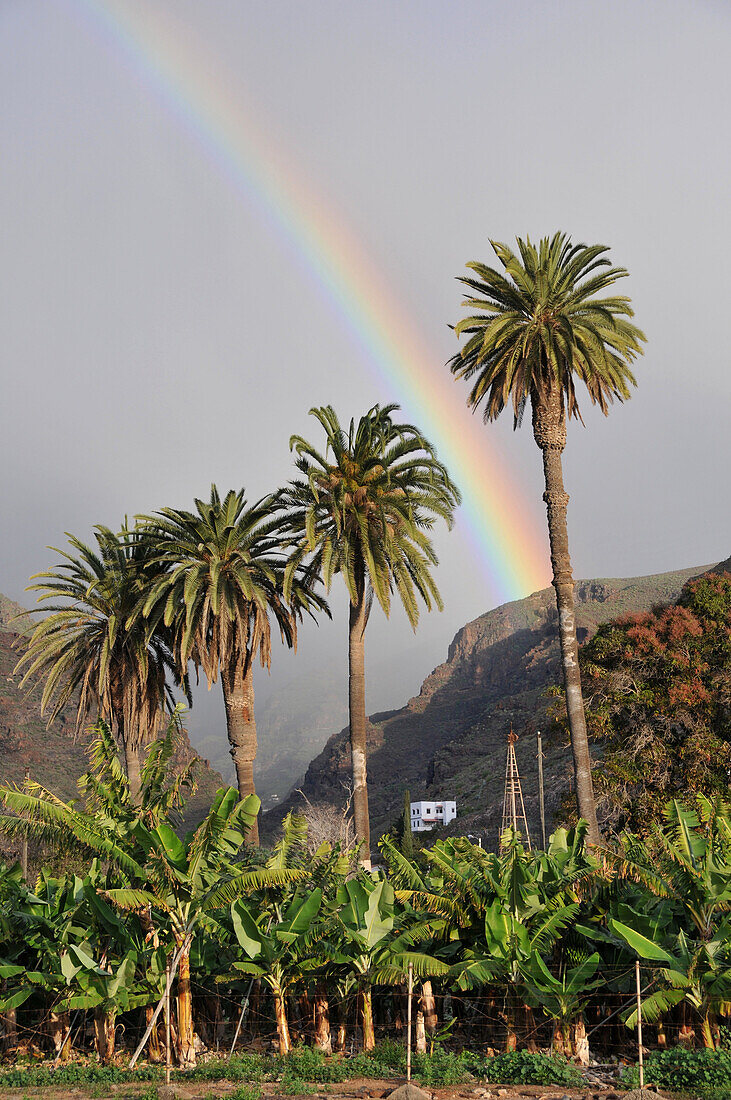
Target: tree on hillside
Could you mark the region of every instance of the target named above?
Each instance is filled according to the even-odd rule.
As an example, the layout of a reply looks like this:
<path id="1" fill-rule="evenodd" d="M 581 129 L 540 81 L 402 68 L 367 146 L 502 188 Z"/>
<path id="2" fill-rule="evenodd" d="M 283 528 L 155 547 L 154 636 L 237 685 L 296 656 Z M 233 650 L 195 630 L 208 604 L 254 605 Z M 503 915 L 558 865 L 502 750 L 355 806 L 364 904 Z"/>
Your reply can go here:
<path id="1" fill-rule="evenodd" d="M 606 820 L 615 828 L 627 828 L 644 835 L 662 820 L 668 800 L 727 793 L 731 774 L 731 574 L 705 576 L 688 582 L 677 604 L 605 624 L 581 652 L 581 666 L 587 700 L 588 731 L 602 745 L 602 763 L 596 778 Z"/>
<path id="2" fill-rule="evenodd" d="M 324 454 L 300 436 L 293 436 L 289 445 L 298 455 L 297 466 L 302 476 L 281 493 L 288 512 L 288 523 L 296 544 L 287 569 L 286 593 L 303 564 L 310 573 L 321 575 L 328 591 L 335 573 L 341 573 L 349 595 L 349 713 L 355 826 L 364 865 L 370 866 L 370 839 L 367 782 L 364 635 L 374 595 L 388 617 L 395 588 L 414 630 L 419 619 L 419 597 L 430 610 L 433 603 L 441 610 L 442 603 L 430 569 L 438 562 L 429 536 L 437 517 L 450 525 L 460 494 L 430 444 L 413 425 L 393 423 L 392 416 L 399 406 L 375 406 L 345 431 L 330 405 L 310 410 L 325 432 Z"/>
<path id="3" fill-rule="evenodd" d="M 36 625 L 17 669 L 24 672 L 23 685 L 44 679 L 40 711 L 49 715 L 49 723 L 68 703 L 76 703 L 77 732 L 92 714 L 109 722 L 124 752 L 127 775 L 133 798 L 137 797 L 140 781 L 139 748 L 153 740 L 165 703 L 173 706 L 172 685 L 186 682 L 178 674 L 173 655 L 171 631 L 160 621 L 153 631 L 132 617 L 151 577 L 152 555 L 149 544 L 140 538 L 139 532 L 124 527 L 119 535 L 102 526 L 95 527 L 96 550 L 69 535 L 72 552 L 56 550 L 64 560 L 54 569 L 35 575 L 30 590 L 40 591 L 39 602 L 55 601 L 44 608 L 51 613 Z"/>
<path id="4" fill-rule="evenodd" d="M 162 623 L 166 629 L 174 628 L 177 665 L 183 671 L 191 660 L 206 676 L 209 687 L 221 676 L 229 743 L 241 798 L 255 792 L 253 769 L 257 749 L 253 673 L 257 654 L 263 668 L 271 666 L 271 615 L 277 623 L 283 643 L 296 647 L 297 621 L 303 613 L 327 609 L 310 578 L 299 571 L 292 577 L 286 601 L 282 595 L 284 562 L 281 546 L 281 519 L 272 498 L 265 498 L 248 507 L 243 491 L 230 490 L 222 500 L 214 484 L 209 501 L 195 500 L 195 513 L 169 507 L 139 520 L 158 566 L 158 575 L 152 584 L 141 611 L 154 633 Z M 255 821 L 249 840 L 258 844 L 258 827 Z"/>
<path id="5" fill-rule="evenodd" d="M 474 312 L 454 326 L 457 335 L 469 338 L 449 364 L 455 377 L 473 380 L 467 403 L 473 410 L 482 407 L 485 423 L 496 419 L 507 405 L 512 403 L 515 428 L 521 424 L 526 405 L 530 401 L 534 438 L 542 452 L 553 578 L 559 616 L 560 644 L 579 813 L 588 821 L 591 841 L 599 840 L 580 676 L 574 610 L 574 588 L 569 551 L 566 514 L 569 497 L 564 491 L 561 454 L 566 443 L 566 421 L 574 416 L 580 418 L 576 382 L 583 382 L 590 399 L 606 415 L 613 399 L 626 400 L 635 381 L 630 365 L 642 351 L 643 333 L 629 320 L 633 315 L 629 297 L 600 295 L 628 272 L 610 265 L 604 245 L 574 245 L 565 233 L 557 233 L 551 238 L 543 238 L 537 248 L 529 239 L 517 241 L 519 255 L 502 243 L 490 241 L 503 271 L 475 261 L 467 265 L 476 276 L 460 278 L 471 294 L 462 305 Z"/>

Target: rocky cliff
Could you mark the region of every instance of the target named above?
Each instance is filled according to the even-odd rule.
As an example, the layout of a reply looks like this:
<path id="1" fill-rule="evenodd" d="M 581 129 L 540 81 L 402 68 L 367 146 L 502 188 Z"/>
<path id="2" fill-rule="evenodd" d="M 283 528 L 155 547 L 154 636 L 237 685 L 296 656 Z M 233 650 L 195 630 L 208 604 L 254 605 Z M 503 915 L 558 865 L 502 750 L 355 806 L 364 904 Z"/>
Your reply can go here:
<path id="1" fill-rule="evenodd" d="M 482 615 L 459 630 L 449 647 L 447 659 L 426 678 L 418 695 L 397 711 L 374 714 L 369 718 L 369 789 L 373 838 L 388 828 L 400 816 L 405 787 L 413 797 L 457 798 L 459 818 L 450 831 L 482 833 L 488 842 L 497 838 L 504 779 L 506 736 L 512 726 L 520 738 L 517 749 L 530 827 L 538 835 L 535 730 L 546 727 L 550 688 L 561 682 L 554 591 L 550 588 Z M 577 627 L 580 643 L 588 639 L 603 622 L 676 599 L 686 581 L 709 568 L 705 566 L 647 577 L 580 581 L 576 585 Z M 347 729 L 333 736 L 308 768 L 301 790 L 312 803 L 342 803 L 349 783 L 350 761 Z M 549 818 L 571 780 L 570 753 L 565 743 L 545 746 L 546 801 Z M 273 832 L 287 809 L 297 805 L 302 796 L 292 793 L 281 806 L 265 815 L 264 832 Z"/>

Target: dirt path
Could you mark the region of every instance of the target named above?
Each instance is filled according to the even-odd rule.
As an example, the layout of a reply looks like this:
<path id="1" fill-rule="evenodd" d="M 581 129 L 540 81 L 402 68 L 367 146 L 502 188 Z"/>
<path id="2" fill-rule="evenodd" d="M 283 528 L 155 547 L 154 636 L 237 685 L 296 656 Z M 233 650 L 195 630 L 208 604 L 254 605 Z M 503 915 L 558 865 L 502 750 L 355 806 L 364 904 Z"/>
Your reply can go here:
<path id="1" fill-rule="evenodd" d="M 463 1085 L 441 1088 L 423 1088 L 432 1100 L 555 1100 L 620 1100 L 624 1094 L 609 1086 L 602 1087 L 593 1085 L 579 1088 L 567 1088 L 562 1086 L 500 1085 L 477 1087 Z M 137 1083 L 119 1083 L 106 1086 L 91 1086 L 63 1089 L 43 1089 L 33 1088 L 0 1090 L 0 1100 L 108 1100 L 137 1100 L 143 1094 L 150 1096 L 151 1086 Z M 383 1100 L 402 1080 L 355 1079 L 341 1084 L 313 1086 L 316 1091 L 308 1095 L 308 1100 Z M 165 1086 L 157 1085 L 158 1100 L 224 1100 L 241 1087 L 241 1083 L 193 1081 L 189 1083 L 177 1081 L 170 1085 L 169 1093 Z M 262 1100 L 297 1100 L 291 1095 L 284 1095 L 278 1091 L 277 1082 L 262 1085 Z"/>

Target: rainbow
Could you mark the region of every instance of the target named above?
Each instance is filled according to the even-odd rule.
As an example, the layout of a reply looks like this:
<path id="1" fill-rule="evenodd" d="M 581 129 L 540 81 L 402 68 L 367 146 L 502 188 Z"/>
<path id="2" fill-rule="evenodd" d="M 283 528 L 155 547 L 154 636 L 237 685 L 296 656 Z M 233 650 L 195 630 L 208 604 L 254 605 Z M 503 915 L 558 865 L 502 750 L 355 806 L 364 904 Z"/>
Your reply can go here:
<path id="1" fill-rule="evenodd" d="M 266 217 L 269 226 L 295 254 L 342 319 L 395 399 L 418 414 L 413 417 L 435 446 L 463 492 L 463 515 L 499 602 L 519 598 L 546 585 L 550 577 L 545 534 L 535 528 L 524 493 L 506 467 L 479 418 L 471 417 L 464 402 L 465 394 L 440 364 L 435 370 L 434 359 L 370 260 L 362 245 L 308 184 L 299 166 L 291 166 L 226 85 L 219 63 L 202 58 L 199 41 L 185 41 L 183 29 L 171 24 L 156 5 L 142 4 L 131 10 L 118 0 L 78 0 L 79 6 L 157 96 L 231 182 Z"/>

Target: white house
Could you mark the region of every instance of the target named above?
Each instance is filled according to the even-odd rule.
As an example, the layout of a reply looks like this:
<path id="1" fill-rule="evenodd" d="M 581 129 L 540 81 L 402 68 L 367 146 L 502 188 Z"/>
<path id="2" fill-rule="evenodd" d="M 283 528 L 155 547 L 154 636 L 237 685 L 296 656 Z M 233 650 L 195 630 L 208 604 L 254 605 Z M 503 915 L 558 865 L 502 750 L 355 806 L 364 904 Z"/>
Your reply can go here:
<path id="1" fill-rule="evenodd" d="M 423 801 L 410 802 L 411 814 L 411 832 L 418 832 L 428 831 L 438 825 L 445 825 L 456 818 L 456 800 Z"/>

